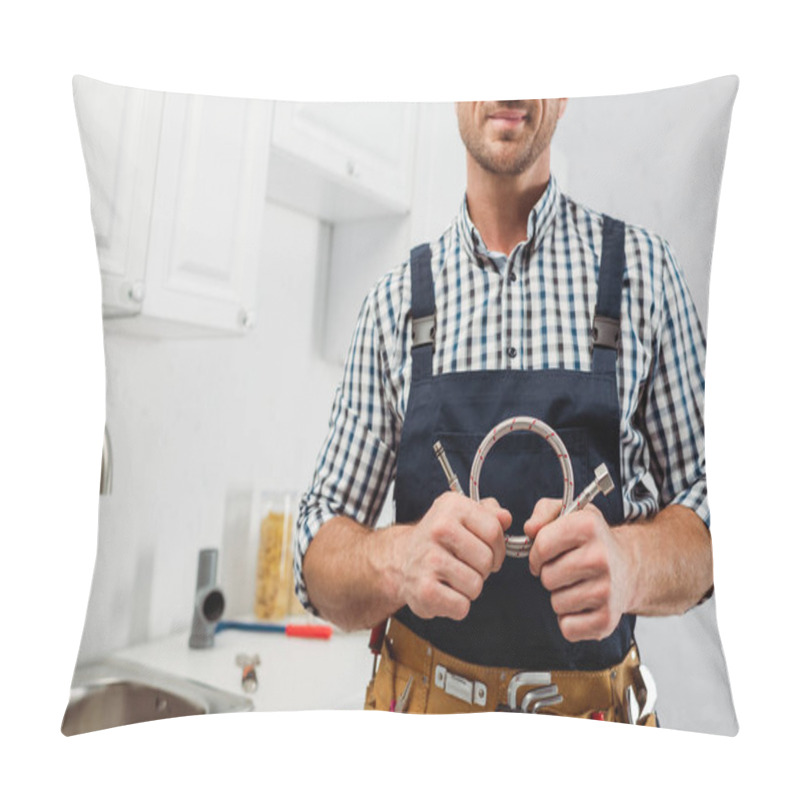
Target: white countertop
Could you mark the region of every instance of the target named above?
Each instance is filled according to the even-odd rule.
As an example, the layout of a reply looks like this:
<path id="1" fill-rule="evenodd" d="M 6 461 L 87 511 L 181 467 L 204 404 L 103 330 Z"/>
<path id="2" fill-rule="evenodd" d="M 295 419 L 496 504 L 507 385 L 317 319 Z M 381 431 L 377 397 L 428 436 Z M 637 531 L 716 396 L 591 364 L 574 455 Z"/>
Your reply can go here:
<path id="1" fill-rule="evenodd" d="M 254 632 L 229 629 L 216 633 L 213 647 L 205 649 L 192 649 L 188 647 L 189 631 L 114 652 L 112 658 L 135 662 L 250 698 L 258 711 L 321 710 L 362 710 L 367 683 L 371 677 L 373 657 L 368 647 L 369 631 L 346 633 L 335 629 L 329 640 L 289 637 L 282 633 Z M 236 656 L 241 653 L 251 656 L 258 653 L 261 663 L 257 668 L 258 690 L 251 694 L 244 693 L 241 683 L 242 669 L 236 665 Z M 310 619 L 286 620 L 308 625 Z M 236 620 L 254 622 L 253 618 Z"/>

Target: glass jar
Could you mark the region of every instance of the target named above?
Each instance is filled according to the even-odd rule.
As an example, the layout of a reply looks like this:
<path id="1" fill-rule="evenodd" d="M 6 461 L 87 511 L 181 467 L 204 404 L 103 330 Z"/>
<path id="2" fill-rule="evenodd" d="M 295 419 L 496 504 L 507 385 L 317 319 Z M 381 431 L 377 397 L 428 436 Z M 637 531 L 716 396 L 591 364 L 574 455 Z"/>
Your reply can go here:
<path id="1" fill-rule="evenodd" d="M 294 597 L 293 552 L 294 526 L 298 496 L 296 492 L 267 491 L 262 493 L 260 505 L 260 526 L 254 610 L 256 618 L 266 620 L 279 620 L 294 612 L 296 606 L 292 601 Z"/>

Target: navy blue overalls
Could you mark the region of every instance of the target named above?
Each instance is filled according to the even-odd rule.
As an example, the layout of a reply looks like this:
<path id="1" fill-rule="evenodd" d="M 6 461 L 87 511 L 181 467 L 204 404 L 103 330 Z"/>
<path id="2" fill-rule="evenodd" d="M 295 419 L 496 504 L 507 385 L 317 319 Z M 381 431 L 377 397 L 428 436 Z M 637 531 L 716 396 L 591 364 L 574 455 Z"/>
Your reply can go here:
<path id="1" fill-rule="evenodd" d="M 617 343 L 605 335 L 594 339 L 591 372 L 558 369 L 536 370 L 490 370 L 432 375 L 433 343 L 419 344 L 412 347 L 412 376 L 409 399 L 398 456 L 395 490 L 396 522 L 411 523 L 422 518 L 438 495 L 447 490 L 446 478 L 433 452 L 433 442 L 440 440 L 462 486 L 468 487 L 472 459 L 485 434 L 500 422 L 515 415 L 539 418 L 555 429 L 567 447 L 573 465 L 576 496 L 594 477 L 594 468 L 605 462 L 616 488 L 608 497 L 598 496 L 594 502 L 611 526 L 623 522 L 619 460 L 620 418 L 616 371 Z M 412 631 L 453 656 L 477 664 L 547 670 L 602 669 L 622 661 L 633 642 L 634 616 L 624 616 L 616 630 L 605 640 L 569 643 L 562 637 L 547 591 L 530 572 L 527 558 L 506 558 L 500 572 L 491 574 L 463 622 L 440 617 L 427 620 L 417 617 L 406 605 L 395 616 Z M 480 497 L 493 497 L 514 516 L 510 535 L 523 535 L 522 526 L 541 497 L 562 498 L 564 480 L 555 453 L 538 435 L 516 431 L 499 441 L 488 456 L 481 472 Z M 595 320 L 616 321 L 618 331 L 625 260 L 623 223 L 605 217 Z M 416 320 L 435 314 L 430 246 L 422 245 L 411 251 L 412 315 Z"/>

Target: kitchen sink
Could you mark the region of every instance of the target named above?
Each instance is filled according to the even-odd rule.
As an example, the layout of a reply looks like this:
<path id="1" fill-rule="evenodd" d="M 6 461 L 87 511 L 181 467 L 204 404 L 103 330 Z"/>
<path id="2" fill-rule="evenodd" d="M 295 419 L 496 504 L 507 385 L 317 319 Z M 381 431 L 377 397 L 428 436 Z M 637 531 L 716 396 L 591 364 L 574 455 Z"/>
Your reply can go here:
<path id="1" fill-rule="evenodd" d="M 62 733 L 68 736 L 130 724 L 191 715 L 251 711 L 255 707 L 250 699 L 197 682 L 131 662 L 109 659 L 78 667 L 74 676 L 68 704 L 61 727 Z"/>

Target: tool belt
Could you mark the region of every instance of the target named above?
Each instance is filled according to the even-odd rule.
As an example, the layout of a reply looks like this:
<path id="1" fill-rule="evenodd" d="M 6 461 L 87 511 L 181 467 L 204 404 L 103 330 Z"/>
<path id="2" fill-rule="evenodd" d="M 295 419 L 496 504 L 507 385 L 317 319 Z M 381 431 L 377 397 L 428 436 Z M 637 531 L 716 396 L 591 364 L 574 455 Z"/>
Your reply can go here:
<path id="1" fill-rule="evenodd" d="M 600 671 L 559 670 L 549 671 L 528 671 L 523 669 L 485 666 L 463 661 L 437 649 L 392 618 L 382 645 L 379 666 L 368 687 L 365 708 L 430 714 L 511 711 L 608 720 L 656 727 L 657 723 L 654 711 L 640 716 L 639 708 L 645 708 L 647 691 L 639 669 L 640 665 L 637 648 L 633 646 L 621 663 Z"/>

